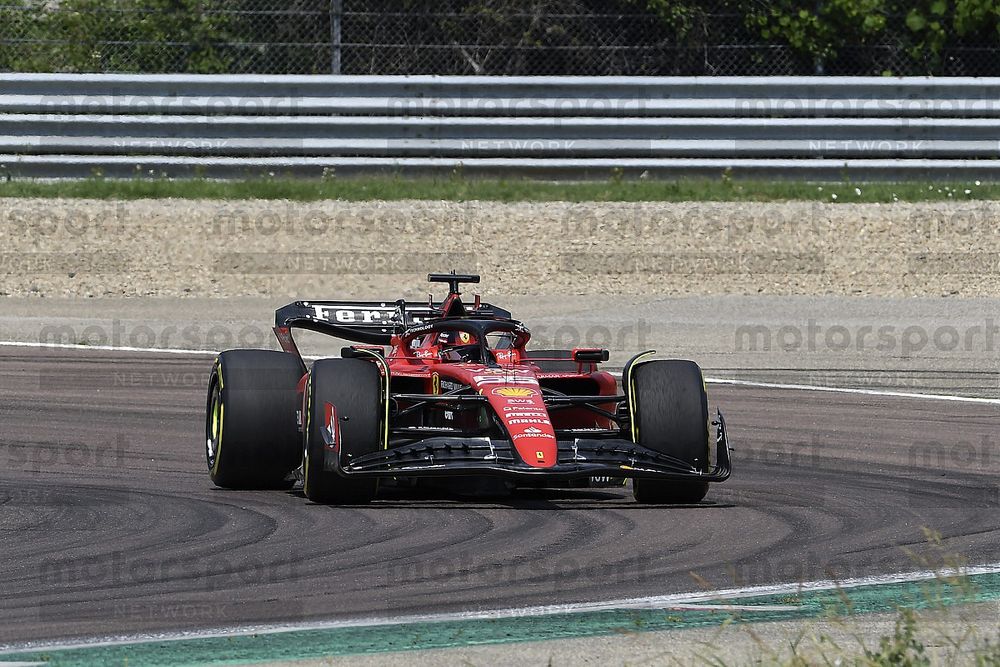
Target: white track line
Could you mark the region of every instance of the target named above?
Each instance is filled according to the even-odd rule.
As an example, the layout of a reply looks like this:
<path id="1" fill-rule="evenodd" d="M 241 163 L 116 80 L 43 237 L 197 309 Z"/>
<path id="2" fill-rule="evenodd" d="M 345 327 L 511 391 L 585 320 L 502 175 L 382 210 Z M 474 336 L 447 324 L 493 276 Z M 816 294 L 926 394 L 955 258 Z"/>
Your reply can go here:
<path id="1" fill-rule="evenodd" d="M 886 390 L 859 389 L 834 387 L 762 382 L 720 378 L 705 378 L 706 383 L 739 386 L 808 391 L 891 397 L 988 404 L 1000 405 L 1000 399 L 923 393 Z"/>
<path id="2" fill-rule="evenodd" d="M 856 389 L 851 388 L 749 381 L 734 379 L 705 377 L 705 383 L 714 384 L 790 390 L 824 392 L 915 399 L 1000 405 L 1000 399 L 953 395 L 929 394 L 888 390 Z M 57 349 L 149 353 L 159 353 L 196 356 L 213 356 L 220 353 L 215 350 L 205 350 L 170 348 L 155 348 L 120 346 L 97 346 L 70 344 L 11 341 L 0 341 L 0 347 L 50 348 Z M 313 360 L 324 357 L 311 355 L 302 355 L 305 360 Z M 612 372 L 616 378 L 621 379 L 621 372 Z"/>
<path id="3" fill-rule="evenodd" d="M 59 349 L 125 352 L 158 353 L 185 355 L 216 355 L 220 352 L 213 350 L 204 350 L 173 348 L 153 348 L 101 345 L 88 345 L 53 343 L 46 343 L 11 341 L 0 341 L 0 347 L 46 348 Z"/>
<path id="4" fill-rule="evenodd" d="M 838 387 L 750 381 L 734 379 L 704 377 L 705 383 L 712 384 L 766 388 L 789 390 L 852 394 L 913 399 L 920 399 L 1000 405 L 1000 399 L 953 395 L 931 394 L 885 390 L 861 389 Z M 621 372 L 612 372 L 616 378 L 621 379 Z"/>
<path id="5" fill-rule="evenodd" d="M 297 624 L 248 625 L 199 631 L 175 632 L 96 638 L 92 641 L 65 643 L 28 643 L 19 645 L 9 644 L 0 649 L 0 655 L 15 652 L 43 650 L 61 650 L 142 643 L 242 636 L 256 634 L 277 634 L 293 632 L 425 623 L 507 619 L 518 617 L 624 610 L 655 610 L 722 609 L 726 608 L 761 611 L 798 610 L 794 605 L 770 605 L 726 604 L 730 601 L 760 596 L 783 595 L 869 586 L 919 582 L 962 575 L 1000 574 L 1000 562 L 987 565 L 937 571 L 921 571 L 847 579 L 842 581 L 824 580 L 800 583 L 741 587 L 722 590 L 595 602 L 499 609 L 486 611 L 355 619 Z M 703 606 L 694 606 L 699 602 L 710 603 Z"/>

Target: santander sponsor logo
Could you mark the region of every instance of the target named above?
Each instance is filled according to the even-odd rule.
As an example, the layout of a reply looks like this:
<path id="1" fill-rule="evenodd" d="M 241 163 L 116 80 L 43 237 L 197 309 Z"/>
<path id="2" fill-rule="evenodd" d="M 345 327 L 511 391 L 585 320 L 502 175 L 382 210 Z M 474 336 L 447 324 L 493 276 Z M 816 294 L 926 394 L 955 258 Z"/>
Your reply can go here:
<path id="1" fill-rule="evenodd" d="M 512 438 L 515 440 L 526 438 L 532 438 L 549 439 L 554 440 L 555 436 L 533 426 L 529 426 L 521 432 L 513 435 Z"/>

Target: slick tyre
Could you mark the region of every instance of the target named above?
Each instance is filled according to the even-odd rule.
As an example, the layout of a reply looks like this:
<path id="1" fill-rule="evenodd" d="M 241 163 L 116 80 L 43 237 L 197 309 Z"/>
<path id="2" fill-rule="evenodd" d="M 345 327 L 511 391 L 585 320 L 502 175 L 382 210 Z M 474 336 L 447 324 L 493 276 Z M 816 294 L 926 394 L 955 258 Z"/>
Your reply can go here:
<path id="1" fill-rule="evenodd" d="M 638 444 L 682 461 L 701 471 L 709 470 L 709 423 L 708 402 L 701 370 L 695 362 L 680 360 L 657 360 L 640 364 L 631 371 L 634 415 L 638 429 Z M 633 493 L 637 502 L 663 504 L 688 504 L 700 502 L 708 492 L 708 482 L 679 481 L 637 478 L 633 480 Z"/>
<path id="2" fill-rule="evenodd" d="M 294 482 L 287 477 L 301 462 L 301 438 L 295 417 L 298 409 L 297 386 L 304 372 L 301 362 L 295 355 L 282 352 L 261 350 L 233 350 L 220 353 L 210 374 L 206 411 L 206 457 L 211 479 L 219 487 L 234 489 L 289 488 Z"/>
<path id="3" fill-rule="evenodd" d="M 307 424 L 304 437 L 304 493 L 311 500 L 318 503 L 344 505 L 364 504 L 373 501 L 377 490 L 377 480 L 373 478 L 350 478 L 328 468 L 325 464 L 327 456 L 337 456 L 345 465 L 353 458 L 376 451 L 382 446 L 380 413 L 386 408 L 381 400 L 381 376 L 375 363 L 360 359 L 324 359 L 315 362 L 306 389 Z M 326 404 L 333 406 L 338 430 L 337 452 L 327 452 L 322 431 L 327 428 Z"/>

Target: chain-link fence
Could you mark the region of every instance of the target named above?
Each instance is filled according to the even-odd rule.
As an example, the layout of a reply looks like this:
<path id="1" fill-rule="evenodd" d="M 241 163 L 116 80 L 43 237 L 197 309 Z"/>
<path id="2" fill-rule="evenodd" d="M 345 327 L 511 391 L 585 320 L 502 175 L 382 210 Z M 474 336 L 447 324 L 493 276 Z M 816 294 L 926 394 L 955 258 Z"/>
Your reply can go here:
<path id="1" fill-rule="evenodd" d="M 892 0 L 866 0 L 879 9 L 869 17 L 840 17 L 817 2 L 752 3 L 748 0 L 714 0 L 693 3 L 641 0 L 0 0 L 0 71 L 251 73 L 314 74 L 617 75 L 929 75 L 1000 76 L 996 15 L 941 39 L 930 27 L 962 18 L 942 15 L 930 23 Z M 843 26 L 864 19 L 856 33 Z"/>

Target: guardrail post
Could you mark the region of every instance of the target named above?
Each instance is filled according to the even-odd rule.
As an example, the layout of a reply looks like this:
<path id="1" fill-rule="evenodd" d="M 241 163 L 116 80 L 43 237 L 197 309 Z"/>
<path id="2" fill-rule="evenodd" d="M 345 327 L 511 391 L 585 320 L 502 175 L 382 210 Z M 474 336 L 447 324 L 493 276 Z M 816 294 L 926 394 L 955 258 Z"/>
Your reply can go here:
<path id="1" fill-rule="evenodd" d="M 331 73 L 335 75 L 341 74 L 341 39 L 343 4 L 343 0 L 331 0 L 330 5 L 331 47 Z"/>

